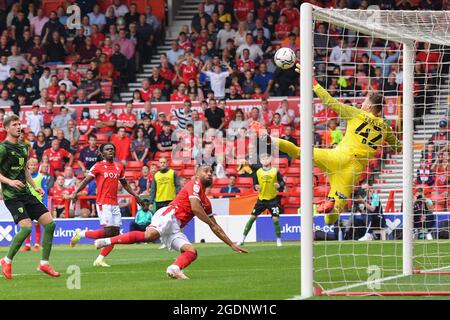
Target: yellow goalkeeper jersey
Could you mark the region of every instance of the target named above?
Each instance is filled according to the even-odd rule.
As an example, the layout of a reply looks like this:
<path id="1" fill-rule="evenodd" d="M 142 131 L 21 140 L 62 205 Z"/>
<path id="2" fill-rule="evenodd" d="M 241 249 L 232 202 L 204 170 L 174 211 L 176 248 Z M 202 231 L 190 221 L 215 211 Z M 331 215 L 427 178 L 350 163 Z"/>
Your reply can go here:
<path id="1" fill-rule="evenodd" d="M 316 94 L 327 107 L 338 113 L 341 118 L 347 120 L 347 127 L 345 135 L 342 140 L 337 146 L 336 149 L 355 156 L 367 159 L 373 158 L 379 147 L 386 141 L 389 145 L 390 149 L 399 152 L 402 150 L 402 145 L 393 132 L 389 124 L 387 124 L 383 118 L 377 117 L 370 113 L 357 108 L 353 106 L 345 105 L 334 98 L 322 87 L 318 83 L 313 87 Z"/>

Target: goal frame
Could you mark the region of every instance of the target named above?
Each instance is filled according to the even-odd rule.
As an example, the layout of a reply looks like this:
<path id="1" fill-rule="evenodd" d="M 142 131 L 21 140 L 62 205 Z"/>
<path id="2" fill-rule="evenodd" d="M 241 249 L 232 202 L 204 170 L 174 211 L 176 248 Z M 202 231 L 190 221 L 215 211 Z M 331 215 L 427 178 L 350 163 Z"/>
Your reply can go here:
<path id="1" fill-rule="evenodd" d="M 362 296 L 374 295 L 397 296 L 450 295 L 450 292 L 433 291 L 419 292 L 421 291 L 375 292 L 370 291 L 364 292 L 350 292 L 324 291 L 319 288 L 314 288 L 313 207 L 313 134 L 313 101 L 312 80 L 314 59 L 313 52 L 313 23 L 314 19 L 313 6 L 308 3 L 302 3 L 300 10 L 300 62 L 302 70 L 300 77 L 301 86 L 300 91 L 301 101 L 300 105 L 301 127 L 301 243 L 301 299 L 309 298 L 315 295 Z M 409 36 L 400 39 L 398 34 L 387 40 L 394 40 L 402 43 L 403 63 L 403 91 L 402 96 L 403 108 L 402 117 L 403 165 L 403 209 L 402 274 L 392 278 L 406 277 L 421 272 L 413 269 L 413 207 L 414 197 L 413 193 L 414 161 L 413 139 L 414 131 L 414 76 L 415 48 L 413 39 Z M 386 39 L 386 34 L 376 32 L 372 33 L 380 38 Z M 368 283 L 362 283 L 351 287 L 361 286 Z M 390 280 L 382 279 L 378 282 Z M 344 24 L 347 29 L 351 28 Z"/>

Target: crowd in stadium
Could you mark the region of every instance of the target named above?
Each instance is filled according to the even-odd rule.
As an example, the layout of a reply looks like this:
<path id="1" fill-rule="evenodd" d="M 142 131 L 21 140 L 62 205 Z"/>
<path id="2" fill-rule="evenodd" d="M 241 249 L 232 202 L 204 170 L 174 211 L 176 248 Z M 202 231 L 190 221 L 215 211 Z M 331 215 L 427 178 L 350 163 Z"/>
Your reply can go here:
<path id="1" fill-rule="evenodd" d="M 159 169 L 154 162 L 174 149 L 183 139 L 192 141 L 192 164 L 205 160 L 205 153 L 209 154 L 211 163 L 221 163 L 227 154 L 217 149 L 213 140 L 221 132 L 231 128 L 231 137 L 223 149 L 236 155 L 238 145 L 243 141 L 248 147 L 240 157 L 249 160 L 248 132 L 254 121 L 259 122 L 293 142 L 299 143 L 299 121 L 285 99 L 274 112 L 267 110 L 267 98 L 275 96 L 299 96 L 298 76 L 293 69 L 281 70 L 274 65 L 273 55 L 278 47 L 290 47 L 299 56 L 299 1 L 222 1 L 206 0 L 198 6 L 198 13 L 193 16 L 191 25 L 183 26 L 168 52 L 160 55 L 159 66 L 154 68 L 148 79 L 142 80 L 142 88 L 134 92 L 132 101 L 128 102 L 120 115 L 112 112 L 112 101 L 118 101 L 118 93 L 128 89 L 127 83 L 131 83 L 163 42 L 165 23 L 152 14 L 152 6 L 147 6 L 144 12 L 138 12 L 136 4 L 117 0 L 103 13 L 96 1 L 74 1 L 81 7 L 81 28 L 68 29 L 65 7 L 47 13 L 34 1 L 10 2 L 0 13 L 0 107 L 9 108 L 19 116 L 22 105 L 32 105 L 32 114 L 27 117 L 23 137 L 31 146 L 40 164 L 39 171 L 48 176 L 46 192 L 52 197 L 54 206 L 62 208 L 64 200 L 97 159 L 95 146 L 109 140 L 116 144 L 118 161 L 141 164 L 142 173 L 135 174 L 136 168 L 129 176 L 138 192 L 146 194 L 148 177 Z M 393 43 L 377 41 L 374 46 L 388 49 L 374 52 L 351 50 L 346 48 L 365 48 L 366 42 L 355 43 L 356 35 L 337 27 L 318 23 L 315 32 L 316 79 L 334 95 L 350 98 L 365 95 L 368 89 L 385 91 L 386 95 L 397 95 L 401 90 L 401 68 L 399 64 L 399 47 Z M 365 9 L 374 3 L 384 9 L 439 9 L 449 7 L 449 1 L 400 1 L 334 0 L 308 2 L 325 7 Z M 316 115 L 315 145 L 332 147 L 343 138 L 339 119 L 335 114 L 325 112 Z M 422 73 L 434 73 L 436 64 L 444 57 L 433 55 L 425 45 L 418 60 L 424 62 L 416 68 L 417 87 L 433 86 L 432 80 L 423 81 Z M 255 99 L 261 101 L 261 106 L 248 112 L 226 108 L 228 100 Z M 249 175 L 252 169 L 240 163 L 217 169 L 218 176 Z M 152 102 L 183 101 L 184 106 L 169 113 L 155 112 Z M 89 104 L 93 102 L 105 103 L 104 112 L 95 117 L 88 106 L 77 114 L 70 105 Z M 180 129 L 187 129 L 189 136 L 172 139 L 173 123 Z M 203 145 L 197 146 L 198 133 L 193 131 L 195 127 L 204 128 Z M 191 110 L 193 102 L 201 102 L 203 112 Z M 138 115 L 134 110 L 135 104 L 144 103 L 144 111 Z M 95 185 L 91 184 L 85 194 L 95 195 Z M 345 64 L 355 61 L 358 68 L 350 68 Z M 416 99 L 427 97 L 416 89 Z M 0 109 L 0 121 L 5 116 L 5 109 Z M 128 208 L 130 203 L 124 198 L 122 205 Z M 0 141 L 6 134 L 0 127 Z M 417 117 L 427 110 L 418 108 Z M 84 216 L 96 215 L 93 210 Z M 296 186 L 294 180 L 288 186 Z"/>

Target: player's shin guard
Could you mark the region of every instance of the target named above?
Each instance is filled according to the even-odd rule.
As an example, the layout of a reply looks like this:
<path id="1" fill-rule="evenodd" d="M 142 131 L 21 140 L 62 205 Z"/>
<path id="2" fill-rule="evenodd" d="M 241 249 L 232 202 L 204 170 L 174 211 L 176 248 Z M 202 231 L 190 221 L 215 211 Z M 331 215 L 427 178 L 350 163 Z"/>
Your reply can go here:
<path id="1" fill-rule="evenodd" d="M 44 235 L 42 241 L 42 249 L 43 247 L 42 256 L 42 260 L 44 261 L 48 261 L 52 247 L 53 236 L 56 225 L 54 221 L 53 221 L 44 226 Z"/>
<path id="2" fill-rule="evenodd" d="M 191 264 L 197 257 L 197 253 L 190 251 L 185 251 L 179 255 L 173 264 L 178 266 L 181 270 L 185 268 Z"/>
<path id="3" fill-rule="evenodd" d="M 104 238 L 105 236 L 104 230 L 102 229 L 98 229 L 100 230 L 91 230 L 85 231 L 84 236 L 85 238 L 96 239 Z"/>
<path id="4" fill-rule="evenodd" d="M 110 239 L 110 243 L 111 245 L 120 244 L 131 244 L 136 243 L 145 242 L 145 232 L 138 231 L 134 231 L 132 232 L 126 233 L 118 236 L 112 237 Z"/>
<path id="5" fill-rule="evenodd" d="M 105 247 L 101 249 L 100 254 L 103 257 L 105 257 L 109 255 L 109 253 L 113 250 L 114 246 L 115 245 L 111 245 L 106 247 Z"/>
<path id="6" fill-rule="evenodd" d="M 21 227 L 19 231 L 15 236 L 10 246 L 7 256 L 8 259 L 12 260 L 20 248 L 25 239 L 30 235 L 31 231 L 31 227 Z"/>

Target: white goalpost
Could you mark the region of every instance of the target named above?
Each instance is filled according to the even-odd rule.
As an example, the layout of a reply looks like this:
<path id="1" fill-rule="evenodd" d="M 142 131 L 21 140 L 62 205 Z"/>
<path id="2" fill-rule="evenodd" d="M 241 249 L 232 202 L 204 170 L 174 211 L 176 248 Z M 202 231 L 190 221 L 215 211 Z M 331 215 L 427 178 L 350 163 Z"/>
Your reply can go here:
<path id="1" fill-rule="evenodd" d="M 447 84 L 448 72 L 444 73 L 442 67 L 445 63 L 442 59 L 450 43 L 450 11 L 398 11 L 331 9 L 320 8 L 304 2 L 301 6 L 300 40 L 301 88 L 300 92 L 301 138 L 301 298 L 308 298 L 317 295 L 450 295 L 450 254 L 450 241 L 435 236 L 430 240 L 416 239 L 414 209 L 416 184 L 415 179 L 421 152 L 427 143 L 428 131 L 439 128 L 437 124 L 442 117 L 448 117 L 446 110 L 449 106 L 442 107 L 438 102 L 447 92 L 438 92 Z M 394 121 L 399 129 L 396 133 L 401 139 L 403 146 L 401 155 L 384 155 L 378 159 L 379 169 L 372 169 L 373 185 L 385 208 L 387 203 L 384 194 L 400 191 L 401 201 L 397 202 L 390 221 L 398 218 L 402 225 L 386 239 L 364 242 L 354 238 L 346 240 L 338 238 L 321 242 L 314 240 L 315 220 L 314 207 L 316 200 L 313 154 L 316 102 L 312 89 L 312 77 L 318 71 L 331 90 L 336 91 L 336 98 L 360 104 L 357 96 L 348 83 L 357 88 L 359 79 L 363 85 L 368 81 L 368 89 L 387 93 L 388 77 L 396 76 L 399 82 L 398 97 L 400 103 L 396 106 L 399 111 Z M 425 43 L 435 46 L 440 58 L 437 71 L 424 72 L 424 91 L 417 91 L 416 53 Z M 346 64 L 332 63 L 328 58 L 318 61 L 314 58 L 325 52 L 331 52 L 332 44 L 340 35 L 344 40 L 341 49 L 351 51 L 353 57 Z M 372 44 L 375 39 L 384 45 L 377 50 L 383 52 L 390 51 L 389 43 L 396 42 L 399 48 L 398 58 L 394 61 L 395 52 L 388 54 L 390 66 L 374 62 L 375 50 L 361 44 L 366 42 Z M 376 72 L 364 77 L 363 67 L 365 51 L 369 57 L 369 69 Z M 327 74 L 334 72 L 335 77 L 344 82 L 337 90 L 334 82 L 329 83 Z M 347 226 L 357 216 L 349 208 L 345 214 Z M 325 48 L 315 47 L 316 37 L 320 38 L 326 44 Z M 326 24 L 328 29 L 324 34 L 316 31 L 319 24 Z M 422 97 L 425 113 L 419 114 L 417 109 Z M 436 92 L 433 102 L 429 102 L 432 86 Z M 388 182 L 379 177 L 390 174 L 393 182 Z M 340 218 L 334 228 L 341 229 Z M 380 87 L 373 88 L 376 83 L 383 83 Z M 436 232 L 440 220 L 436 219 Z M 444 218 L 444 212 L 436 214 Z M 339 126 L 344 130 L 344 123 Z M 380 79 L 380 68 L 383 75 Z M 433 86 L 429 85 L 432 78 Z"/>

